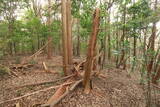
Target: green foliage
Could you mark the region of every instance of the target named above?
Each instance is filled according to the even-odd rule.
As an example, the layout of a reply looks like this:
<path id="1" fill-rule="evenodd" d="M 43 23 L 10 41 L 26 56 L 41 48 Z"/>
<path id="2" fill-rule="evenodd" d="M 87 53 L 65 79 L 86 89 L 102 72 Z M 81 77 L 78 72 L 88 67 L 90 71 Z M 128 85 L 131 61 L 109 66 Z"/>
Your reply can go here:
<path id="1" fill-rule="evenodd" d="M 129 6 L 128 11 L 127 13 L 132 17 L 128 22 L 128 28 L 131 29 L 131 28 L 136 29 L 140 29 L 147 26 L 149 23 L 145 21 L 146 18 L 150 16 L 151 16 L 152 11 L 151 10 L 147 1 L 143 0 L 141 0 L 135 3 L 130 7 Z"/>
<path id="2" fill-rule="evenodd" d="M 50 25 L 52 26 L 51 31 L 52 31 L 50 35 L 52 35 L 54 39 L 53 38 L 54 42 L 53 40 L 54 44 L 58 44 L 61 38 L 61 33 L 62 35 L 61 28 L 61 22 L 58 20 L 54 20 L 54 22 Z"/>

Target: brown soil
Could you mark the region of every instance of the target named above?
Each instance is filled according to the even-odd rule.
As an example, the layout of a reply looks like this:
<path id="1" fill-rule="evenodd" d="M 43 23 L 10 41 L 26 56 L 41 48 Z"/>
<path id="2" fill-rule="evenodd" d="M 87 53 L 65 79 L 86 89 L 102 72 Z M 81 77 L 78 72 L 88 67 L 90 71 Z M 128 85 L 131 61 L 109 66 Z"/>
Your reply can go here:
<path id="1" fill-rule="evenodd" d="M 128 73 L 125 71 L 114 69 L 107 69 L 100 72 L 106 77 L 97 77 L 92 80 L 93 86 L 91 93 L 87 95 L 83 93 L 83 87 L 79 86 L 74 92 L 70 94 L 57 105 L 60 107 L 146 107 L 144 98 L 145 99 L 142 88 L 139 84 L 138 75 L 137 76 L 138 72 L 130 76 L 132 77 L 128 77 Z M 63 81 L 61 81 L 54 83 L 36 86 L 26 87 L 18 89 L 16 89 L 13 87 L 21 86 L 26 84 L 37 83 L 41 82 L 46 81 L 54 80 L 63 76 L 62 69 L 62 67 L 57 65 L 62 65 L 62 58 L 59 56 L 57 56 L 52 58 L 52 60 L 48 60 L 44 57 L 40 57 L 35 60 L 39 63 L 36 64 L 32 67 L 27 69 L 16 71 L 18 75 L 18 77 L 11 76 L 5 75 L 4 77 L 0 77 L 0 102 L 3 101 L 15 98 L 35 91 L 38 90 L 63 83 Z M 42 104 L 43 104 L 53 95 L 56 90 L 55 89 L 51 89 L 51 90 L 32 95 L 28 97 L 23 98 L 19 100 L 10 102 L 8 103 L 1 104 L 0 107 L 15 107 L 16 104 L 19 103 L 21 107 L 38 107 Z M 42 62 L 46 62 L 46 64 L 53 73 L 46 73 L 43 69 Z M 74 60 L 79 60 L 79 58 L 77 59 Z"/>

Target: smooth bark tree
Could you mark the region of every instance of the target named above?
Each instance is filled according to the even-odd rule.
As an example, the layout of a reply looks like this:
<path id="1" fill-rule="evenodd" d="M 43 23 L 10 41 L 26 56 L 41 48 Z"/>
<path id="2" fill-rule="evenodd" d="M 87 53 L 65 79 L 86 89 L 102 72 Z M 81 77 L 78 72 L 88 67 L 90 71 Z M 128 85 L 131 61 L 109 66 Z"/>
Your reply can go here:
<path id="1" fill-rule="evenodd" d="M 66 27 L 67 29 L 67 44 L 68 48 L 67 46 L 68 52 L 68 64 L 71 66 L 73 62 L 72 61 L 73 52 L 72 47 L 72 25 L 71 20 L 72 22 L 71 13 L 71 1 L 69 0 L 67 0 L 66 5 L 66 11 L 67 21 L 66 19 L 67 23 L 66 21 L 67 25 Z"/>
<path id="2" fill-rule="evenodd" d="M 62 39 L 63 47 L 63 62 L 64 68 L 63 66 L 64 73 L 65 75 L 69 75 L 71 72 L 70 67 L 71 69 L 72 63 L 72 43 L 71 30 L 72 26 L 71 25 L 71 4 L 70 0 L 63 0 L 62 3 L 62 29 L 63 35 Z"/>

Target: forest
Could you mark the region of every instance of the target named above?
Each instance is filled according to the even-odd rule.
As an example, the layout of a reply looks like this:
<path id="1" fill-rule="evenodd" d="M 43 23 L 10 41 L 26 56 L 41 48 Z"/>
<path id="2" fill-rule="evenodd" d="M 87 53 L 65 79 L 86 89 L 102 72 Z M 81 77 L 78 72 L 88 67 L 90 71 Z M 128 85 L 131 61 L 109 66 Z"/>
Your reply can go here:
<path id="1" fill-rule="evenodd" d="M 0 107 L 160 107 L 160 0 L 0 0 Z"/>

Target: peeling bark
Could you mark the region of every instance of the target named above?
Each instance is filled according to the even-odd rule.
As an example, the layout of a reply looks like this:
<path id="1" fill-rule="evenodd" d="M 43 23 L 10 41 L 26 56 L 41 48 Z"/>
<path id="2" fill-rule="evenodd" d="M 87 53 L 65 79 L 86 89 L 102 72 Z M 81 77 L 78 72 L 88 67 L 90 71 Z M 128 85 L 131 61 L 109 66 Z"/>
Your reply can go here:
<path id="1" fill-rule="evenodd" d="M 92 28 L 92 32 L 90 38 L 88 50 L 86 63 L 85 68 L 84 80 L 83 83 L 85 88 L 84 91 L 85 93 L 89 93 L 91 88 L 90 79 L 91 72 L 93 68 L 94 57 L 96 52 L 96 48 L 97 36 L 99 31 L 100 19 L 100 10 L 97 8 L 95 11 L 94 16 Z"/>

